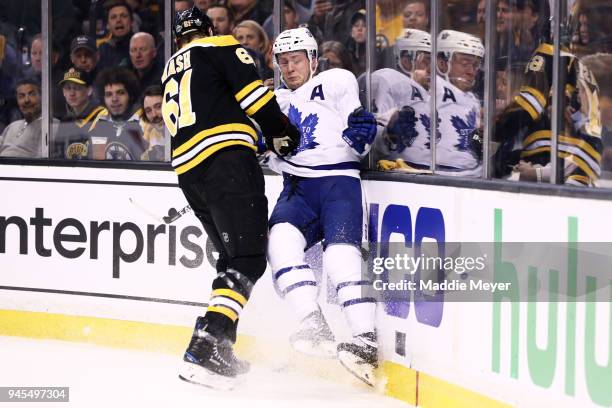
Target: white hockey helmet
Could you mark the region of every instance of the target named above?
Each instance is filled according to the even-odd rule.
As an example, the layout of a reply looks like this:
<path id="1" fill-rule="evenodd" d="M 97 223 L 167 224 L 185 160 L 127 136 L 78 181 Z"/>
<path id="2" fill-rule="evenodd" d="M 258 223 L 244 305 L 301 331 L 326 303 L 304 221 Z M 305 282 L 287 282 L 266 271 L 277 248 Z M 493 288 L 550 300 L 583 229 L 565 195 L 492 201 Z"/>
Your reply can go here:
<path id="1" fill-rule="evenodd" d="M 281 69 L 278 65 L 278 55 L 283 53 L 304 50 L 306 52 L 310 65 L 310 79 L 316 70 L 316 63 L 313 70 L 312 61 L 317 61 L 318 45 L 312 33 L 305 27 L 298 27 L 298 28 L 286 30 L 279 34 L 273 45 L 273 52 L 274 56 L 273 61 L 275 67 Z"/>
<path id="2" fill-rule="evenodd" d="M 406 74 L 411 74 L 401 65 L 400 61 L 402 53 L 407 52 L 414 70 L 415 60 L 417 52 L 426 52 L 431 53 L 431 36 L 428 32 L 416 29 L 404 29 L 402 35 L 396 39 L 394 50 L 398 69 L 399 69 Z"/>
<path id="3" fill-rule="evenodd" d="M 485 49 L 481 40 L 476 36 L 463 32 L 452 30 L 444 30 L 439 33 L 437 46 L 438 54 L 443 54 L 444 58 L 449 62 L 447 72 L 443 72 L 438 68 L 438 72 L 445 77 L 446 80 L 449 80 L 450 62 L 456 52 L 475 56 L 483 59 L 485 53 Z"/>
<path id="4" fill-rule="evenodd" d="M 439 33 L 437 46 L 438 52 L 443 53 L 448 60 L 453 57 L 451 56 L 456 52 L 472 55 L 483 58 L 485 53 L 485 49 L 481 40 L 475 36 L 467 33 L 451 30 L 444 30 Z"/>

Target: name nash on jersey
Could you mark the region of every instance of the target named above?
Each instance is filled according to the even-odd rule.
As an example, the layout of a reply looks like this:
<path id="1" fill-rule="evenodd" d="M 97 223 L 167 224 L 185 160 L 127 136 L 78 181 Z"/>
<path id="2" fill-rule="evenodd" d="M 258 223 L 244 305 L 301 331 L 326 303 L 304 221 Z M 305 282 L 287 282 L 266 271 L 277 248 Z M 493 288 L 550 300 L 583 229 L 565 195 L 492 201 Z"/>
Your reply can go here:
<path id="1" fill-rule="evenodd" d="M 169 60 L 165 70 L 161 79 L 161 82 L 164 83 L 168 76 L 176 74 L 188 69 L 191 68 L 190 55 L 191 51 L 187 51 Z"/>

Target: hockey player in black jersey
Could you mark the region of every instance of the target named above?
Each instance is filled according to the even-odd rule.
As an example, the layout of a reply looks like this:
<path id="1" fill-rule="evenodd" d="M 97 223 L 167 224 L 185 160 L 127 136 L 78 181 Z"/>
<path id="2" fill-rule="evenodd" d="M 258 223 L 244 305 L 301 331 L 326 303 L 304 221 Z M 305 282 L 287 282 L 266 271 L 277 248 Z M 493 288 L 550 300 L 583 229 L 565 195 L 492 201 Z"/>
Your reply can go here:
<path id="1" fill-rule="evenodd" d="M 550 157 L 551 151 L 551 122 L 553 51 L 553 46 L 543 42 L 536 50 L 527 66 L 524 79 L 518 93 L 511 104 L 504 110 L 496 122 L 495 140 L 501 144 L 494 158 L 495 177 L 506 177 L 513 168 L 520 173 L 520 179 L 526 181 L 549 182 L 551 175 Z M 562 48 L 560 55 L 560 63 L 564 69 L 565 89 L 563 103 L 571 108 L 566 109 L 566 117 L 558 138 L 558 163 L 563 172 L 560 178 L 565 185 L 595 186 L 601 172 L 600 168 L 602 151 L 601 126 L 598 97 L 599 91 L 594 77 L 585 65 L 574 55 Z"/>
<path id="2" fill-rule="evenodd" d="M 232 348 L 236 338 L 236 328 L 240 315 L 248 300 L 253 286 L 266 270 L 267 222 L 267 200 L 264 193 L 264 177 L 255 155 L 258 134 L 250 118 L 256 121 L 262 132 L 280 154 L 286 154 L 295 149 L 299 141 L 299 132 L 281 112 L 274 95 L 260 80 L 250 55 L 232 36 L 215 36 L 211 19 L 194 7 L 177 15 L 174 28 L 179 50 L 166 63 L 162 79 L 164 89 L 162 115 L 172 138 L 172 165 L 178 174 L 179 184 L 186 198 L 220 255 L 217 264 L 217 277 L 213 280 L 210 301 L 205 315 L 197 319 L 192 339 L 184 355 L 184 367 L 179 376 L 183 380 L 221 389 L 232 389 L 237 375 L 248 372 L 248 363 L 237 360 Z"/>

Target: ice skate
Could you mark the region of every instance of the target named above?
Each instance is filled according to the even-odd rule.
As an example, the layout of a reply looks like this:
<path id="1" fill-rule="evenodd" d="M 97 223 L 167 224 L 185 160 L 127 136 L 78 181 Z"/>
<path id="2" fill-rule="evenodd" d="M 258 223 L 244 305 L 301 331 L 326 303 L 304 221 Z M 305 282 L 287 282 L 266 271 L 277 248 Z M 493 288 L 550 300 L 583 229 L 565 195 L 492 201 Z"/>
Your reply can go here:
<path id="1" fill-rule="evenodd" d="M 320 310 L 316 310 L 304 318 L 301 323 L 297 331 L 290 336 L 290 342 L 293 348 L 297 351 L 307 355 L 323 358 L 335 358 L 337 354 L 335 338 L 324 317 Z"/>
<path id="2" fill-rule="evenodd" d="M 185 381 L 221 390 L 231 390 L 235 385 L 237 381 L 237 376 L 244 374 L 249 371 L 250 366 L 248 362 L 244 361 L 238 359 L 233 352 L 231 340 L 214 336 L 203 329 L 204 318 L 199 317 L 192 339 L 184 355 L 183 361 L 183 366 L 178 377 Z"/>
<path id="3" fill-rule="evenodd" d="M 338 344 L 338 358 L 343 366 L 350 372 L 358 378 L 370 386 L 374 386 L 375 378 L 374 372 L 378 365 L 376 334 L 373 332 L 369 332 L 354 337 L 353 342 L 344 342 Z"/>

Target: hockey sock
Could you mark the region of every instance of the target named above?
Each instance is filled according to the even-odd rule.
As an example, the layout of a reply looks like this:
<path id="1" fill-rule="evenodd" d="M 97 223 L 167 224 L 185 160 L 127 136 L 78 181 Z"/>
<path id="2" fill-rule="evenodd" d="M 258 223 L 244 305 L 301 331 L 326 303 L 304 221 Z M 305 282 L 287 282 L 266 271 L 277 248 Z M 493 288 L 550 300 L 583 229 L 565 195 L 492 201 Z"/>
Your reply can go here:
<path id="1" fill-rule="evenodd" d="M 208 331 L 215 335 L 221 334 L 235 341 L 236 322 L 239 318 L 242 311 L 247 302 L 253 287 L 252 281 L 236 270 L 230 268 L 226 271 L 222 271 L 218 273 L 217 277 L 213 282 L 213 289 L 206 315 L 209 322 L 209 327 Z"/>
<path id="2" fill-rule="evenodd" d="M 345 244 L 331 244 L 326 249 L 323 255 L 323 268 L 336 287 L 338 298 L 342 307 L 350 329 L 354 336 L 374 331 L 374 325 L 376 304 L 375 299 L 363 296 L 362 290 L 364 286 L 371 285 L 371 282 L 362 279 L 361 272 L 361 254 L 359 249 L 353 245 Z"/>
<path id="3" fill-rule="evenodd" d="M 270 232 L 268 248 L 268 259 L 272 269 L 274 283 L 283 297 L 289 302 L 300 321 L 312 312 L 319 310 L 317 299 L 318 292 L 316 279 L 314 273 L 304 258 L 304 249 L 306 245 L 306 241 L 300 230 L 288 223 L 281 223 L 273 226 Z"/>

